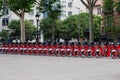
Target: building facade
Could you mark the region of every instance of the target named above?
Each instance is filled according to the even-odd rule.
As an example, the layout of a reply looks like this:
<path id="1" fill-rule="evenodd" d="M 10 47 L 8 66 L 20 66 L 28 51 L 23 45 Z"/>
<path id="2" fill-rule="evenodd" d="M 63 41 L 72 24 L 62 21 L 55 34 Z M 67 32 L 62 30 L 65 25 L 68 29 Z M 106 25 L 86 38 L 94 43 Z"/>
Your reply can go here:
<path id="1" fill-rule="evenodd" d="M 13 12 L 8 9 L 4 8 L 6 9 L 2 9 L 4 10 L 4 17 L 3 15 L 0 19 L 0 31 L 5 30 L 9 32 L 11 30 L 7 28 L 9 27 L 8 26 L 11 21 L 17 19 L 15 20 L 19 20 L 19 17 L 13 13 Z M 37 27 L 37 21 L 35 16 L 37 12 L 36 7 L 34 7 L 32 11 L 28 13 L 25 13 L 25 20 L 29 20 L 31 23 Z M 43 42 L 43 35 L 42 34 L 38 36 L 40 37 L 42 42 Z M 40 14 L 40 21 L 43 17 L 42 14 L 41 16 Z"/>
<path id="2" fill-rule="evenodd" d="M 4 29 L 4 30 L 8 30 L 8 27 L 7 27 L 10 22 L 15 19 L 19 19 L 19 17 L 13 13 L 13 12 L 8 9 L 4 9 L 5 14 L 3 14 L 5 15 L 0 18 L 0 31 Z M 37 26 L 36 16 L 35 18 L 35 16 L 37 11 L 35 6 L 33 10 L 34 11 L 28 12 L 30 13 L 25 13 L 25 20 L 29 20 L 30 22 L 36 26 Z M 40 19 L 42 19 L 43 18 L 41 14 Z"/>
<path id="3" fill-rule="evenodd" d="M 80 0 L 60 0 L 60 4 L 62 5 L 62 10 L 61 8 L 62 12 L 60 18 L 60 20 L 63 20 L 72 15 L 78 14 L 82 12 L 88 12 L 87 8 L 86 8 Z M 8 27 L 7 27 L 10 22 L 14 19 L 18 19 L 20 18 L 13 13 L 13 12 L 8 9 L 5 9 L 5 15 L 1 18 L 0 19 L 0 30 L 1 32 L 4 28 L 4 30 L 9 30 Z M 25 14 L 25 19 L 30 21 L 30 22 L 36 26 L 37 26 L 37 21 L 35 16 L 37 11 L 36 9 L 38 8 L 34 7 L 33 9 L 34 10 L 30 12 Z M 99 9 L 102 9 L 100 8 L 101 6 L 101 2 L 97 2 L 94 8 L 94 14 L 99 15 L 100 13 L 99 14 Z M 40 20 L 45 17 L 46 17 L 46 14 L 41 14 L 40 16 Z M 39 37 L 42 37 L 42 42 L 43 40 L 43 35 Z M 99 0 L 97 1 L 101 1 L 103 0 Z"/>
<path id="4" fill-rule="evenodd" d="M 80 0 L 60 0 L 60 4 L 62 5 L 62 13 L 60 17 L 61 20 L 63 20 L 72 15 L 79 14 L 81 12 L 86 12 L 87 11 L 85 6 L 82 4 Z M 8 9 L 4 9 L 5 15 L 0 18 L 0 31 L 4 29 L 7 30 L 9 29 L 7 27 L 10 22 L 14 19 L 18 19 L 20 18 L 13 13 L 13 12 Z M 38 25 L 36 25 L 37 21 L 36 23 L 36 17 L 35 16 L 37 11 L 35 6 L 33 10 L 33 11 L 30 12 L 25 14 L 25 19 L 28 20 L 36 26 Z M 40 20 L 46 16 L 41 14 L 40 16 Z"/>
<path id="5" fill-rule="evenodd" d="M 62 6 L 62 13 L 60 17 L 61 20 L 63 20 L 72 15 L 79 14 L 81 12 L 86 12 L 86 7 L 82 4 L 80 0 L 61 0 L 60 2 Z"/>

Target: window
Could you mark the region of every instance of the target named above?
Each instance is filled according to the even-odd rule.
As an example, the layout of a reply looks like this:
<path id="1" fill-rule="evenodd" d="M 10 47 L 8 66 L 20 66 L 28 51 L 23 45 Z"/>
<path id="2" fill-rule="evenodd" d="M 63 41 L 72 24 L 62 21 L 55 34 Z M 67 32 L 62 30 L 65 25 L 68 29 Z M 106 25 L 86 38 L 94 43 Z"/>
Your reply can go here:
<path id="1" fill-rule="evenodd" d="M 66 7 L 66 1 L 62 1 L 62 6 L 65 7 Z"/>
<path id="2" fill-rule="evenodd" d="M 29 15 L 34 15 L 34 10 L 30 12 L 29 11 Z"/>
<path id="3" fill-rule="evenodd" d="M 45 0 L 45 3 L 48 4 L 49 4 L 49 0 Z"/>
<path id="4" fill-rule="evenodd" d="M 63 11 L 62 13 L 62 17 L 66 17 L 66 11 Z"/>
<path id="5" fill-rule="evenodd" d="M 48 17 L 48 13 L 46 12 L 43 13 L 43 18 L 47 18 Z"/>
<path id="6" fill-rule="evenodd" d="M 29 19 L 30 23 L 34 24 L 34 20 L 30 20 Z"/>
<path id="7" fill-rule="evenodd" d="M 102 10 L 101 9 L 103 8 L 99 7 L 97 9 L 97 14 L 100 15 Z"/>
<path id="8" fill-rule="evenodd" d="M 72 15 L 72 11 L 68 11 L 68 16 L 71 16 Z"/>
<path id="9" fill-rule="evenodd" d="M 69 2 L 68 5 L 69 8 L 72 8 L 72 2 Z"/>
<path id="10" fill-rule="evenodd" d="M 9 23 L 9 19 L 7 18 L 3 18 L 2 21 L 2 26 L 7 26 Z"/>
<path id="11" fill-rule="evenodd" d="M 7 8 L 3 8 L 4 15 L 8 15 L 9 14 L 9 10 Z"/>
<path id="12" fill-rule="evenodd" d="M 52 10 L 58 10 L 58 6 L 52 6 Z"/>

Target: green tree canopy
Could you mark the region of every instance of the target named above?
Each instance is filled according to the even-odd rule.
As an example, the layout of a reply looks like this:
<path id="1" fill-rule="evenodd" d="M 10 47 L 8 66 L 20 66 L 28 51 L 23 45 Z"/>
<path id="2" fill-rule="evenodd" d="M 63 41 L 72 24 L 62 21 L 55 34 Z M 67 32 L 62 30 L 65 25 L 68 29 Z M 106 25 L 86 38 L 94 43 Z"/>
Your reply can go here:
<path id="1" fill-rule="evenodd" d="M 25 29 L 24 18 L 25 12 L 30 12 L 31 11 L 33 7 L 35 2 L 37 1 L 35 0 L 4 0 L 4 6 L 7 7 L 12 11 L 20 18 L 21 28 L 21 42 L 25 42 Z"/>
<path id="2" fill-rule="evenodd" d="M 87 8 L 89 11 L 89 41 L 90 43 L 94 41 L 94 37 L 93 28 L 94 21 L 93 23 L 93 9 L 95 5 L 98 0 L 80 0 Z"/>
<path id="3" fill-rule="evenodd" d="M 89 29 L 89 14 L 87 13 L 81 13 L 78 15 L 74 15 L 69 17 L 63 21 L 63 26 L 61 27 L 64 27 L 60 30 L 64 30 L 63 31 L 61 34 L 63 33 L 63 37 L 65 33 L 64 32 L 64 31 L 68 34 L 66 35 L 70 37 L 70 38 L 74 37 L 72 38 L 77 38 L 77 37 L 79 34 L 81 38 L 84 38 L 85 37 L 84 32 L 85 30 Z M 94 15 L 93 19 L 94 23 L 93 25 L 95 25 L 93 27 L 94 39 L 97 39 L 99 37 L 100 33 L 101 18 L 102 17 L 96 16 Z"/>
<path id="4" fill-rule="evenodd" d="M 103 0 L 104 5 L 103 6 L 103 12 L 106 14 L 113 14 L 113 0 Z"/>
<path id="5" fill-rule="evenodd" d="M 2 0 L 0 0 L 0 17 L 3 16 L 3 5 Z"/>
<path id="6" fill-rule="evenodd" d="M 55 34 L 56 32 L 55 37 L 59 38 L 57 39 L 61 38 L 64 39 L 68 38 L 69 39 L 73 38 L 77 38 L 80 31 L 80 37 L 83 38 L 84 38 L 84 30 L 88 29 L 89 27 L 89 22 L 88 24 L 89 20 L 89 14 L 87 13 L 81 13 L 78 15 L 74 15 L 69 17 L 62 21 L 58 20 L 55 22 Z M 41 26 L 40 24 L 41 28 L 42 32 L 43 30 L 44 38 L 52 39 L 51 38 L 51 36 L 50 36 L 52 33 L 52 19 L 48 18 L 45 19 L 44 18 L 41 22 Z M 101 18 L 98 16 L 94 16 L 94 23 L 95 21 L 94 25 L 93 30 L 94 28 L 94 38 L 97 39 L 98 39 L 98 38 L 100 34 L 99 31 L 100 33 Z"/>
<path id="7" fill-rule="evenodd" d="M 115 7 L 116 11 L 120 14 L 120 0 L 119 1 L 115 3 Z"/>
<path id="8" fill-rule="evenodd" d="M 60 1 L 58 0 L 50 0 L 48 1 L 42 0 L 38 2 L 40 3 L 39 6 L 40 11 L 44 12 L 42 13 L 47 13 L 47 16 L 52 19 L 52 23 L 51 21 L 52 25 L 52 29 L 51 27 L 52 31 L 52 42 L 54 42 L 55 36 L 55 23 L 56 21 L 54 20 L 58 19 L 61 13 L 61 8 Z M 44 2 L 42 3 L 39 2 Z M 43 6 L 44 6 L 44 7 L 43 8 Z"/>
<path id="9" fill-rule="evenodd" d="M 9 37 L 8 31 L 4 30 L 3 29 L 0 33 L 1 41 L 4 42 L 8 40 L 8 35 Z"/>
<path id="10" fill-rule="evenodd" d="M 16 38 L 20 37 L 20 20 L 12 20 L 8 26 L 8 28 L 13 32 L 10 33 L 10 37 L 13 37 L 15 38 L 18 37 Z M 25 27 L 26 39 L 33 39 L 34 36 L 35 38 L 36 32 L 36 28 L 33 24 L 26 20 L 25 21 Z"/>
<path id="11" fill-rule="evenodd" d="M 52 19 L 50 18 L 45 18 L 43 19 L 42 20 L 40 26 L 40 28 L 43 32 L 45 40 L 46 39 L 51 39 L 52 31 Z"/>

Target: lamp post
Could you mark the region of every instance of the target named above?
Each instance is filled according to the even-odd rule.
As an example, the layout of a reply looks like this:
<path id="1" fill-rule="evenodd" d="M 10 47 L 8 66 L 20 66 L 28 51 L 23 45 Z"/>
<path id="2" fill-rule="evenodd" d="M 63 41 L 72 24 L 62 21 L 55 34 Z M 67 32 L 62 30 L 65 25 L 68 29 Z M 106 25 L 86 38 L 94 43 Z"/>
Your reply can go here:
<path id="1" fill-rule="evenodd" d="M 77 21 L 78 31 L 78 42 L 80 42 L 80 25 L 78 21 L 81 21 L 77 18 L 79 17 L 76 17 L 76 20 L 79 20 Z M 78 10 L 78 15 L 80 12 L 80 8 L 78 7 L 75 8 Z"/>
<path id="2" fill-rule="evenodd" d="M 35 16 L 36 17 L 37 25 L 37 29 L 36 40 L 37 44 L 39 41 L 38 34 L 39 30 L 38 32 L 39 28 L 38 29 L 39 24 L 38 26 L 39 20 L 39 18 L 40 14 L 39 16 L 38 11 Z"/>

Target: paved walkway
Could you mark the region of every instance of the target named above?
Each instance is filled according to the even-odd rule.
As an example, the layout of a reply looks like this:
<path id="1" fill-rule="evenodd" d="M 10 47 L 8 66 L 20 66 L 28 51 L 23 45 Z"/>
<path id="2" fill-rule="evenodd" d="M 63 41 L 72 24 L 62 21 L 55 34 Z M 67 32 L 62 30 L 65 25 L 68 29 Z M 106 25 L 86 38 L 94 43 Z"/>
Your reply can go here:
<path id="1" fill-rule="evenodd" d="M 37 56 L 19 55 L 10 55 L 0 54 L 0 80 L 120 80 L 120 59 L 115 59 L 115 60 L 108 58 L 102 58 L 98 59 L 94 58 L 78 58 L 68 57 L 70 58 L 64 57 L 57 57 L 41 56 Z"/>

